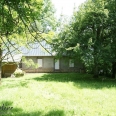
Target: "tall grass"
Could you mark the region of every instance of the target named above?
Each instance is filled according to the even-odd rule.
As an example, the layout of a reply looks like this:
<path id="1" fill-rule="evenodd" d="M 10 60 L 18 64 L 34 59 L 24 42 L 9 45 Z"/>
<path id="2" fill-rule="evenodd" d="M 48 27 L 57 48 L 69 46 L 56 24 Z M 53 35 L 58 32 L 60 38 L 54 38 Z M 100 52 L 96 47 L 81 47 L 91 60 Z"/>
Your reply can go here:
<path id="1" fill-rule="evenodd" d="M 114 80 L 104 80 L 100 79 L 96 80 L 91 78 L 91 75 L 86 74 L 68 73 L 41 73 L 39 74 L 27 74 L 23 77 L 19 78 L 3 78 L 1 83 L 0 90 L 0 116 L 4 115 L 9 116 L 115 116 L 116 114 L 116 81 Z M 1 107 L 14 107 L 11 109 L 6 110 Z"/>

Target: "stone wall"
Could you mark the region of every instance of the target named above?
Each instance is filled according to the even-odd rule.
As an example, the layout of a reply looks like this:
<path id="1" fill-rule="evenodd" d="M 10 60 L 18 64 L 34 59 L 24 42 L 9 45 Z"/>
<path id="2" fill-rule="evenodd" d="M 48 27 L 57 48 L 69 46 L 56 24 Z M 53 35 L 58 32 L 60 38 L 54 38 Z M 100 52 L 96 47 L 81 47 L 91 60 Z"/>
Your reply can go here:
<path id="1" fill-rule="evenodd" d="M 22 65 L 22 70 L 24 70 L 26 72 L 30 72 L 34 73 L 41 72 L 53 72 L 54 70 L 54 58 L 52 57 L 46 57 L 48 56 L 44 57 L 36 57 L 32 56 L 34 57 L 26 57 L 27 60 L 32 59 L 35 64 L 37 65 L 38 64 L 37 60 L 40 59 L 42 59 L 42 67 L 39 67 L 39 64 L 38 67 L 27 67 L 23 62 Z"/>
<path id="2" fill-rule="evenodd" d="M 85 72 L 84 67 L 84 65 L 78 61 L 76 59 L 74 62 L 74 67 L 69 67 L 69 59 L 71 59 L 66 57 L 60 58 L 59 66 L 60 68 L 59 70 L 55 70 L 54 66 L 55 68 L 55 58 L 52 56 L 44 56 L 42 57 L 27 57 L 27 59 L 32 59 L 35 64 L 37 64 L 37 59 L 42 59 L 42 67 L 35 68 L 31 67 L 26 67 L 25 64 L 22 64 L 22 70 L 26 71 L 25 72 L 35 73 L 42 72 L 40 73 L 49 72 Z"/>

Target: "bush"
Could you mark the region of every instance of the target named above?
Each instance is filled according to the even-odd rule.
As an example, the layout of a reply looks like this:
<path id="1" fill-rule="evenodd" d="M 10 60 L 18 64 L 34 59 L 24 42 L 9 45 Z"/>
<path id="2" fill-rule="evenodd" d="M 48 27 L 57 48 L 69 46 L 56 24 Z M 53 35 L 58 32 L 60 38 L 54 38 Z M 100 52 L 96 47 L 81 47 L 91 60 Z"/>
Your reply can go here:
<path id="1" fill-rule="evenodd" d="M 15 78 L 16 77 L 19 77 L 24 76 L 25 72 L 18 68 L 17 68 L 14 73 Z"/>

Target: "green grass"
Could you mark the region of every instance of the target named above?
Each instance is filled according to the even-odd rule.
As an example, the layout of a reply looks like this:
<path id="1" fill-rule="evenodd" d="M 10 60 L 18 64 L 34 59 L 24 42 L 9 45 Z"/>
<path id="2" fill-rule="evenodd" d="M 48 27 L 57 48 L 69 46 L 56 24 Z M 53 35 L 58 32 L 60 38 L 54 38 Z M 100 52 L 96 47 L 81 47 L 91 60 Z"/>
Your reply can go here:
<path id="1" fill-rule="evenodd" d="M 48 73 L 41 73 L 39 74 L 27 74 L 23 77 L 19 78 L 3 78 L 1 82 L 0 91 L 0 107 L 4 104 L 4 106 L 9 107 L 13 107 L 13 109 L 9 110 L 4 110 L 0 108 L 0 112 L 0 116 L 4 115 L 5 116 L 116 116 L 116 81 L 114 80 L 104 80 L 100 79 L 96 80 L 91 78 L 91 75 L 86 74 L 68 73 L 52 73 L 54 74 Z"/>

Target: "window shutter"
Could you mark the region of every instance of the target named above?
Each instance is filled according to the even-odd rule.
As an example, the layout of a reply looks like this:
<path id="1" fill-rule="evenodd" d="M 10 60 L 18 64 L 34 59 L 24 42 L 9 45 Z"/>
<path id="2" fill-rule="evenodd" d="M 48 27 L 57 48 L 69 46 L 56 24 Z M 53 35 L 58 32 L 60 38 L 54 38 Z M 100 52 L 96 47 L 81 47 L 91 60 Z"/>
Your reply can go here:
<path id="1" fill-rule="evenodd" d="M 41 67 L 42 67 L 42 59 L 38 59 L 38 66 Z"/>

